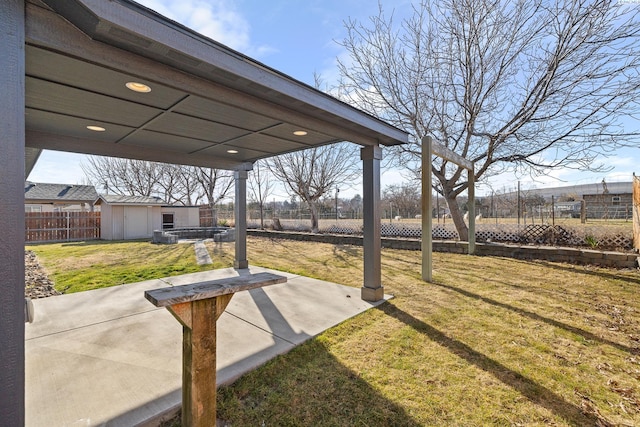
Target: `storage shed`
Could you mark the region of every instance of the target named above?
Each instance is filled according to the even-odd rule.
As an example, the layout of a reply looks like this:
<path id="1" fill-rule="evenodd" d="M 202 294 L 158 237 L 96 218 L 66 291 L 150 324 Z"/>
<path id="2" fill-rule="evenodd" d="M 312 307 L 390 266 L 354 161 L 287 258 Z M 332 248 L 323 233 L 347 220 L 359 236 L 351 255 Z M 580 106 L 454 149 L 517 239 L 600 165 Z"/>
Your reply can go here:
<path id="1" fill-rule="evenodd" d="M 153 237 L 153 230 L 158 230 L 162 228 L 162 208 L 164 201 L 157 197 L 110 195 L 100 195 L 94 204 L 100 206 L 101 212 L 101 237 L 105 240 L 123 240 L 149 238 Z"/>

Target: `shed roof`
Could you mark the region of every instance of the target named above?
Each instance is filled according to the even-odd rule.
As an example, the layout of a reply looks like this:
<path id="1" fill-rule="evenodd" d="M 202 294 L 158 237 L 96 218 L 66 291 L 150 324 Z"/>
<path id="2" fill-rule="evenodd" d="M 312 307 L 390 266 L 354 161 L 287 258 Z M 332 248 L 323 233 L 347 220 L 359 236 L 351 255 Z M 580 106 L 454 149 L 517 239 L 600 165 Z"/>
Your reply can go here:
<path id="1" fill-rule="evenodd" d="M 130 0 L 30 0 L 27 5 L 26 56 L 26 147 L 37 150 L 47 149 L 229 169 L 234 169 L 270 156 L 341 141 L 348 141 L 363 145 L 394 145 L 409 141 L 407 133 L 162 16 Z M 147 84 L 152 91 L 146 93 L 134 92 L 124 87 L 129 81 Z M 100 126 L 105 131 L 91 131 L 86 126 Z M 27 171 L 30 167 L 29 160 L 38 157 L 30 155 L 27 160 Z M 304 131 L 307 135 L 295 135 L 294 131 Z"/>
<path id="2" fill-rule="evenodd" d="M 112 205 L 125 205 L 156 206 L 162 206 L 166 204 L 160 197 L 150 196 L 138 196 L 118 195 L 114 195 L 110 194 L 108 195 L 100 195 L 95 201 L 94 205 L 100 205 L 104 203 Z"/>
<path id="3" fill-rule="evenodd" d="M 94 203 L 98 195 L 93 185 L 77 185 L 65 184 L 43 183 L 38 183 L 27 181 L 25 183 L 25 191 L 24 195 L 26 203 L 50 203 L 54 202 L 73 203 Z"/>

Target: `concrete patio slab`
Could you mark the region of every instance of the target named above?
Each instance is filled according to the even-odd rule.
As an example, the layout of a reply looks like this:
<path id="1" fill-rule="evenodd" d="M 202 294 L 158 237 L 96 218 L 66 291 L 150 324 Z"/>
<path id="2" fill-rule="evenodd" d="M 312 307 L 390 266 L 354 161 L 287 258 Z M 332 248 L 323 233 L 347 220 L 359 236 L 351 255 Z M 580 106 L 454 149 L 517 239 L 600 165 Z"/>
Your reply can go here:
<path id="1" fill-rule="evenodd" d="M 34 301 L 36 322 L 26 325 L 26 425 L 31 427 L 72 426 L 131 426 L 154 425 L 161 415 L 180 407 L 181 390 L 182 327 L 166 309 L 155 307 L 144 298 L 145 290 L 234 276 L 247 273 L 230 269 L 222 269 L 48 298 Z M 287 276 L 287 283 L 236 293 L 218 323 L 218 338 L 217 383 L 225 384 L 329 328 L 376 305 L 360 300 L 360 289 L 251 266 L 250 273 L 266 271 Z"/>

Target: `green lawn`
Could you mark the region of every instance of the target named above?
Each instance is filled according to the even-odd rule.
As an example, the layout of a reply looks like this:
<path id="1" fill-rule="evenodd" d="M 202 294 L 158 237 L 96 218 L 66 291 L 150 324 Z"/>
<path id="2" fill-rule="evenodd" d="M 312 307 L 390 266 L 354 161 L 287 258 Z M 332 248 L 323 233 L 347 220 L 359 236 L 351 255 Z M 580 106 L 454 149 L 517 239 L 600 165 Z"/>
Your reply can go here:
<path id="1" fill-rule="evenodd" d="M 214 257 L 214 264 L 202 266 L 196 265 L 193 244 L 155 245 L 145 241 L 124 241 L 116 242 L 98 241 L 63 243 L 31 245 L 25 248 L 35 252 L 55 283 L 55 288 L 62 293 L 70 293 L 170 276 L 228 267 L 233 265 L 233 252 L 226 253 L 222 256 Z"/>
<path id="2" fill-rule="evenodd" d="M 434 253 L 434 284 L 420 281 L 420 252 L 383 250 L 383 281 L 386 292 L 396 296 L 389 302 L 343 323 L 220 390 L 218 400 L 218 416 L 234 426 L 418 426 L 426 425 L 585 426 L 640 425 L 640 274 L 636 271 L 621 271 L 549 262 L 529 262 L 509 259 Z M 110 272 L 126 261 L 131 277 L 149 278 L 169 274 L 180 274 L 196 268 L 192 247 L 160 246 L 137 242 L 129 243 L 31 246 L 48 270 L 54 274 L 57 289 L 77 290 L 74 270 L 85 275 L 94 263 L 77 260 L 101 259 L 106 252 L 114 261 L 93 269 L 93 287 L 117 284 Z M 358 247 L 254 238 L 249 238 L 248 249 L 250 263 L 358 287 L 362 286 L 362 248 Z M 212 257 L 226 267 L 232 264 L 233 244 L 211 246 Z"/>

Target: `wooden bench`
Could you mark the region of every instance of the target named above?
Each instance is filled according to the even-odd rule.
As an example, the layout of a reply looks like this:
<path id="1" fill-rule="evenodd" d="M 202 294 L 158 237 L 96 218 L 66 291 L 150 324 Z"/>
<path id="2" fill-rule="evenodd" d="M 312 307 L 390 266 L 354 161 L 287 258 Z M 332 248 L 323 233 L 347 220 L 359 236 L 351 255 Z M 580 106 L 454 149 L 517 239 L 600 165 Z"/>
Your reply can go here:
<path id="1" fill-rule="evenodd" d="M 158 307 L 166 307 L 183 326 L 182 426 L 212 427 L 216 425 L 216 321 L 224 311 L 235 292 L 286 282 L 286 277 L 268 273 L 259 273 L 146 291 L 145 298 Z"/>

